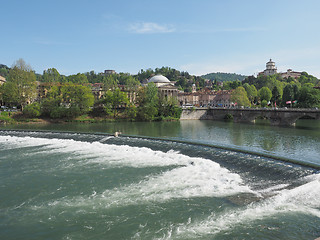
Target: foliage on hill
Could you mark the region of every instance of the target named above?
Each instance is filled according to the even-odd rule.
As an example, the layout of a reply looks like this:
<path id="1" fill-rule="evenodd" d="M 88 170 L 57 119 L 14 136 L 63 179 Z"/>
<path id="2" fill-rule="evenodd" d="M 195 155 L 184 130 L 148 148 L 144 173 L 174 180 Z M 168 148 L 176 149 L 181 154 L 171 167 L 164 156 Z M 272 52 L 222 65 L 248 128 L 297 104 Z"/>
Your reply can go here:
<path id="1" fill-rule="evenodd" d="M 282 106 L 286 106 L 290 104 L 289 106 L 300 107 L 320 107 L 320 89 L 314 89 L 315 86 L 320 86 L 320 80 L 313 76 L 303 71 L 299 78 L 295 79 L 291 77 L 287 78 L 282 78 L 280 74 L 277 74 L 269 76 L 260 76 L 256 77 L 252 76 L 247 77 L 244 81 L 242 81 L 243 86 L 254 86 L 258 91 L 258 98 L 254 101 L 257 103 L 262 100 L 271 101 L 272 105 Z M 267 99 L 265 96 L 267 91 L 269 96 Z"/>
<path id="2" fill-rule="evenodd" d="M 10 68 L 5 65 L 1 64 L 0 65 L 0 76 L 7 78 L 8 77 Z"/>
<path id="3" fill-rule="evenodd" d="M 207 79 L 214 81 L 224 82 L 229 81 L 243 81 L 247 76 L 242 75 L 234 73 L 226 73 L 219 72 L 215 73 L 211 73 L 204 75 L 201 76 L 202 78 Z"/>

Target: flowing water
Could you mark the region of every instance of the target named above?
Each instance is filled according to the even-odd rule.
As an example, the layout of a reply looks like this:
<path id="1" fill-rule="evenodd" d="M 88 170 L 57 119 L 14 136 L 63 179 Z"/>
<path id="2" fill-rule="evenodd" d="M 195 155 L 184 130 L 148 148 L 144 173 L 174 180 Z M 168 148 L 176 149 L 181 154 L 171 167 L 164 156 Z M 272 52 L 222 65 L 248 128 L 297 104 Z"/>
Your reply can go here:
<path id="1" fill-rule="evenodd" d="M 278 156 L 313 165 L 320 166 L 319 134 L 320 128 L 316 121 L 301 122 L 294 128 L 279 128 L 266 125 L 251 125 L 204 121 L 186 121 L 167 123 L 133 123 L 83 124 L 9 126 L 0 128 L 0 239 L 218 239 L 314 239 L 320 236 L 320 174 L 317 167 L 313 168 L 246 153 L 214 147 L 217 146 Z M 104 133 L 111 133 L 117 130 L 122 131 L 126 136 L 115 137 Z M 177 141 L 136 137 L 132 135 L 159 137 Z M 33 131 L 34 129 L 47 131 Z M 29 129 L 23 131 L 17 129 Z"/>

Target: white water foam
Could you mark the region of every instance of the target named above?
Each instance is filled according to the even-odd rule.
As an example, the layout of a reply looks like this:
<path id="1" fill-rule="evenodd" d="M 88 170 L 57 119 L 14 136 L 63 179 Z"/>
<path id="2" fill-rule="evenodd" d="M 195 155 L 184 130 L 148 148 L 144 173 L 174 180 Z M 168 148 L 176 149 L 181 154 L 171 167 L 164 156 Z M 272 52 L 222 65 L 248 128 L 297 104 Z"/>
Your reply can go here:
<path id="1" fill-rule="evenodd" d="M 192 159 L 173 151 L 168 151 L 167 153 L 159 151 L 154 151 L 148 148 L 142 147 L 132 147 L 125 145 L 104 144 L 100 142 L 86 142 L 67 139 L 52 139 L 40 138 L 26 137 L 4 136 L 0 136 L 0 142 L 4 147 L 6 149 L 11 149 L 27 147 L 41 147 L 38 152 L 32 152 L 24 153 L 27 155 L 43 153 L 44 151 L 48 154 L 55 154 L 60 153 L 72 155 L 72 159 L 78 159 L 85 160 L 84 164 L 102 164 L 106 167 L 120 167 L 124 166 L 137 167 L 160 166 L 181 165 L 185 165 L 192 161 L 189 159 Z"/>
<path id="2" fill-rule="evenodd" d="M 320 175 L 313 175 L 308 177 L 313 179 L 312 181 L 290 190 L 285 189 L 275 196 L 257 203 L 253 203 L 244 208 L 239 208 L 235 210 L 230 210 L 220 214 L 212 213 L 212 215 L 203 221 L 191 223 L 189 222 L 182 226 L 177 226 L 175 230 L 175 234 L 177 238 L 193 238 L 200 235 L 214 235 L 218 233 L 230 230 L 240 225 L 245 226 L 258 220 L 271 217 L 280 214 L 292 214 L 297 213 L 311 215 L 320 218 Z M 284 186 L 280 185 L 279 188 L 275 188 L 277 191 Z M 172 232 L 172 228 L 168 231 Z"/>
<path id="3" fill-rule="evenodd" d="M 146 180 L 117 189 L 107 190 L 100 194 L 95 194 L 85 198 L 81 197 L 70 199 L 63 199 L 54 202 L 50 205 L 62 205 L 76 207 L 88 206 L 105 208 L 117 206 L 123 206 L 139 204 L 147 202 L 162 202 L 177 198 L 206 197 L 223 197 L 232 195 L 243 192 L 252 192 L 249 187 L 244 185 L 239 175 L 229 172 L 228 170 L 209 160 L 201 159 L 193 159 L 194 165 L 190 165 L 183 167 L 179 167 L 155 176 L 151 176 Z"/>
<path id="4" fill-rule="evenodd" d="M 74 161 L 74 158 L 80 157 L 86 164 L 102 164 L 107 167 L 119 167 L 126 166 L 140 168 L 145 167 L 174 166 L 174 169 L 159 173 L 155 175 L 148 176 L 142 181 L 138 183 L 134 183 L 114 189 L 108 189 L 103 192 L 95 193 L 90 196 L 80 196 L 72 198 L 63 198 L 52 201 L 49 205 L 54 206 L 67 206 L 71 207 L 86 206 L 94 208 L 98 207 L 107 208 L 113 206 L 123 206 L 151 201 L 161 202 L 176 198 L 205 197 L 217 197 L 228 196 L 243 192 L 252 192 L 249 187 L 244 184 L 240 176 L 222 167 L 218 164 L 210 160 L 199 158 L 193 158 L 179 153 L 175 151 L 162 152 L 143 147 L 133 147 L 125 145 L 120 145 L 105 144 L 98 142 L 93 143 L 66 139 L 53 139 L 26 137 L 0 136 L 0 143 L 8 142 L 11 147 L 20 147 L 41 146 L 41 152 L 46 150 L 46 154 L 51 154 L 64 153 L 73 157 L 63 161 Z M 38 154 L 37 152 L 33 152 L 25 154 Z M 74 165 L 80 164 L 77 161 Z"/>
<path id="5" fill-rule="evenodd" d="M 245 192 L 252 192 L 249 187 L 244 185 L 242 180 L 238 174 L 231 173 L 228 170 L 209 160 L 195 158 L 191 158 L 193 163 L 186 166 L 176 168 L 157 175 L 150 176 L 145 180 L 122 187 L 105 191 L 99 194 L 95 192 L 90 196 L 84 196 L 72 198 L 62 198 L 48 204 L 52 207 L 58 207 L 95 208 L 107 208 L 132 205 L 141 204 L 148 202 L 163 202 L 179 198 L 206 197 L 223 197 Z M 183 158 L 183 155 L 179 157 Z"/>

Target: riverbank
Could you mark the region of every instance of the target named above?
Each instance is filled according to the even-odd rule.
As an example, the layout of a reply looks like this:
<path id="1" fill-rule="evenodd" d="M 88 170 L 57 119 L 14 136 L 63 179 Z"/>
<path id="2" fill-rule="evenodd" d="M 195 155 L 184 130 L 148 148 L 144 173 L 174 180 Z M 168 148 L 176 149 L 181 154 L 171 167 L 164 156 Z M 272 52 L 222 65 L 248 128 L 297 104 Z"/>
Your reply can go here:
<path id="1" fill-rule="evenodd" d="M 64 118 L 60 119 L 42 118 L 30 118 L 26 117 L 20 112 L 0 112 L 0 125 L 3 124 L 54 124 L 59 123 L 57 124 L 66 123 L 97 123 L 120 122 L 131 122 L 138 121 L 131 119 L 123 118 L 101 117 L 94 117 L 86 114 L 75 118 Z M 157 118 L 153 120 L 155 121 L 179 121 L 179 119 L 178 118 L 168 117 L 160 117 L 162 118 Z"/>

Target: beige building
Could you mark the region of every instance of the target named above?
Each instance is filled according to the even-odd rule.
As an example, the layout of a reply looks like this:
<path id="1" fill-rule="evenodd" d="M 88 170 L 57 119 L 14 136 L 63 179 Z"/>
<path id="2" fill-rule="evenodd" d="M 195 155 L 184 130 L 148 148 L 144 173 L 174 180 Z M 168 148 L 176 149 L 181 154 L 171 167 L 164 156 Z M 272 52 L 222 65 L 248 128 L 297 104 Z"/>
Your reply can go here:
<path id="1" fill-rule="evenodd" d="M 275 65 L 275 61 L 274 63 L 271 58 L 270 61 L 266 63 L 266 69 L 262 72 L 259 73 L 258 76 L 263 76 L 261 75 L 268 76 L 272 75 L 277 74 L 277 69 Z M 291 77 L 295 79 L 299 78 L 301 76 L 301 72 L 297 72 L 292 70 L 293 69 L 288 69 L 287 72 L 279 73 L 282 78 L 287 78 Z"/>
<path id="2" fill-rule="evenodd" d="M 6 79 L 4 77 L 0 76 L 0 85 L 4 84 L 6 81 Z"/>
<path id="3" fill-rule="evenodd" d="M 48 91 L 54 86 L 60 86 L 64 84 L 58 83 L 49 83 L 37 82 L 37 89 L 38 93 L 37 100 L 39 101 L 47 96 Z M 102 83 L 95 83 L 93 84 L 89 84 L 89 86 L 94 96 L 97 100 L 102 98 L 105 94 L 104 84 Z M 128 87 L 124 85 L 119 85 L 115 88 L 119 88 L 120 90 L 121 91 L 126 93 L 128 98 L 130 102 L 135 102 L 136 98 L 136 89 L 133 89 Z"/>
<path id="4" fill-rule="evenodd" d="M 266 63 L 266 69 L 262 72 L 261 72 L 257 75 L 262 76 L 260 75 L 268 76 L 273 75 L 277 73 L 277 69 L 275 65 L 275 61 L 274 63 L 272 60 L 271 58 L 270 61 Z"/>
<path id="5" fill-rule="evenodd" d="M 179 92 L 178 88 L 174 85 L 174 83 L 169 80 L 169 79 L 162 75 L 155 75 L 148 80 L 148 83 L 154 83 L 158 88 L 159 92 L 162 96 L 169 97 L 178 97 L 178 92 Z"/>
<path id="6" fill-rule="evenodd" d="M 115 70 L 105 70 L 104 73 L 105 76 L 112 75 L 112 74 L 116 74 Z"/>
<path id="7" fill-rule="evenodd" d="M 101 99 L 104 94 L 103 85 L 103 83 L 95 83 L 91 85 L 91 90 L 93 94 L 96 99 Z"/>
<path id="8" fill-rule="evenodd" d="M 232 90 L 220 90 L 215 93 L 216 95 L 211 105 L 211 106 L 218 107 L 230 107 L 234 105 L 233 101 L 232 103 L 231 100 L 231 96 Z"/>
<path id="9" fill-rule="evenodd" d="M 292 69 L 288 69 L 287 72 L 281 73 L 280 74 L 282 78 L 287 78 L 291 77 L 295 79 L 297 79 L 301 76 L 302 72 L 300 72 L 292 71 Z"/>
<path id="10" fill-rule="evenodd" d="M 231 92 L 233 91 L 227 90 L 212 91 L 208 89 L 204 89 L 204 90 L 196 92 L 186 93 L 179 93 L 178 96 L 178 100 L 181 106 L 190 104 L 197 107 L 205 106 L 220 107 L 231 107 L 233 104 L 230 99 L 231 99 Z"/>

